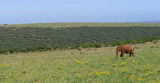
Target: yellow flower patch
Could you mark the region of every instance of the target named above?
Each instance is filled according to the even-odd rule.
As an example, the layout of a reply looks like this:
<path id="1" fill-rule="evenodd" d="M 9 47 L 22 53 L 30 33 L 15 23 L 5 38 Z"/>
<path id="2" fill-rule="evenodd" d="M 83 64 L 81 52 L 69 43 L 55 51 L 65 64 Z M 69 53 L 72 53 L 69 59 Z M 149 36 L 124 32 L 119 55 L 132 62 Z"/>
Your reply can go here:
<path id="1" fill-rule="evenodd" d="M 136 77 L 136 75 L 130 75 L 130 78 L 132 78 Z"/>
<path id="2" fill-rule="evenodd" d="M 80 74 L 77 74 L 78 79 L 80 76 Z"/>
<path id="3" fill-rule="evenodd" d="M 160 54 L 155 54 L 158 56 L 160 56 Z"/>
<path id="4" fill-rule="evenodd" d="M 154 42 L 148 42 L 145 44 L 150 45 L 154 44 L 152 43 Z"/>
<path id="5" fill-rule="evenodd" d="M 28 65 L 31 65 L 32 63 L 33 62 L 28 62 Z"/>
<path id="6" fill-rule="evenodd" d="M 121 62 L 121 64 L 119 65 L 123 66 L 127 65 L 127 62 Z"/>
<path id="7" fill-rule="evenodd" d="M 148 65 L 150 64 L 147 64 L 144 68 L 145 70 L 149 70 L 153 68 Z"/>
<path id="8" fill-rule="evenodd" d="M 111 74 L 107 71 L 103 71 L 105 72 L 100 72 L 100 74 L 110 75 Z"/>
<path id="9" fill-rule="evenodd" d="M 142 81 L 146 79 L 144 79 L 139 77 L 137 79 L 138 81 Z"/>
<path id="10" fill-rule="evenodd" d="M 5 76 L 5 78 L 8 78 L 8 76 Z"/>
<path id="11" fill-rule="evenodd" d="M 80 64 L 82 62 L 80 61 L 76 61 L 77 64 Z"/>
<path id="12" fill-rule="evenodd" d="M 114 67 L 118 65 L 119 64 L 113 64 L 110 66 Z"/>
<path id="13" fill-rule="evenodd" d="M 120 69 L 120 73 L 121 71 L 122 73 L 125 72 L 129 72 L 129 69 L 124 67 Z"/>
<path id="14" fill-rule="evenodd" d="M 6 67 L 6 64 L 2 64 L 3 67 Z"/>
<path id="15" fill-rule="evenodd" d="M 94 73 L 90 73 L 89 72 L 88 77 L 92 75 Z"/>
<path id="16" fill-rule="evenodd" d="M 154 73 L 150 71 L 148 71 L 148 72 L 144 74 L 147 76 L 148 76 Z"/>
<path id="17" fill-rule="evenodd" d="M 133 59 L 132 62 L 132 64 L 137 64 L 138 62 L 137 61 Z"/>
<path id="18" fill-rule="evenodd" d="M 100 75 L 100 73 L 96 72 L 96 75 Z"/>

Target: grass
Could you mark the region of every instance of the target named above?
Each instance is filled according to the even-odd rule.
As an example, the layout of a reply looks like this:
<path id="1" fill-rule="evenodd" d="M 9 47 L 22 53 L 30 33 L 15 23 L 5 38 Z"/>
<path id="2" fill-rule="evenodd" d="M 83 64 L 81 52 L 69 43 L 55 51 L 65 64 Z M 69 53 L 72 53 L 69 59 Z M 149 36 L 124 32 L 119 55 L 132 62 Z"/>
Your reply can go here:
<path id="1" fill-rule="evenodd" d="M 117 57 L 119 58 L 116 58 L 115 51 L 116 47 L 91 48 L 84 49 L 81 51 L 75 50 L 66 50 L 52 51 L 44 52 L 24 53 L 14 54 L 4 55 L 0 55 L 0 83 L 45 83 L 43 82 L 50 83 L 67 83 L 65 82 L 74 83 L 108 83 L 142 83 L 160 83 L 160 62 L 159 64 L 160 58 L 160 46 L 159 48 L 160 43 L 156 44 L 151 43 L 147 43 L 143 45 L 136 45 L 134 46 L 135 50 L 135 58 L 131 57 L 130 58 L 128 54 L 125 54 L 123 58 Z"/>
<path id="2" fill-rule="evenodd" d="M 54 28 L 66 28 L 71 27 L 69 28 L 74 27 L 85 27 L 83 26 L 90 27 L 125 27 L 136 26 L 151 27 L 155 27 L 160 26 L 160 23 L 34 23 L 30 24 L 18 24 L 4 25 L 0 25 L 0 27 L 15 27 L 19 28 L 30 27 L 42 27 L 40 28 L 44 27 L 42 28 L 49 28 L 47 27 Z"/>

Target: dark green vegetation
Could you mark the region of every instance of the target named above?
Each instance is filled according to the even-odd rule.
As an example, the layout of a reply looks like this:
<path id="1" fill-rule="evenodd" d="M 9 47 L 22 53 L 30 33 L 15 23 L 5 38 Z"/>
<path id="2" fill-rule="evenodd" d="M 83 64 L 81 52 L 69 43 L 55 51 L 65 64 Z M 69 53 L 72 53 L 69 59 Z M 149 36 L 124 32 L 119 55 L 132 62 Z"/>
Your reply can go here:
<path id="1" fill-rule="evenodd" d="M 126 44 L 130 43 L 134 40 L 136 40 L 139 42 L 137 43 L 142 43 L 147 40 L 138 40 L 136 39 L 141 39 L 145 37 L 151 37 L 158 36 L 155 38 L 149 38 L 148 40 L 151 41 L 149 40 L 160 39 L 157 37 L 160 37 L 160 26 L 136 26 L 120 27 L 122 26 L 116 27 L 82 27 L 62 28 L 47 28 L 25 27 L 21 28 L 11 27 L 7 27 L 1 26 L 0 29 L 0 47 L 1 53 L 5 53 L 6 51 L 12 53 L 18 51 L 23 52 L 40 50 L 42 51 L 54 49 L 59 48 L 65 48 L 67 47 L 76 48 L 80 46 L 84 47 L 99 47 L 101 44 L 102 43 L 106 45 L 106 46 L 110 44 L 111 45 L 116 46 L 114 45 Z M 119 43 L 122 41 L 124 41 L 123 43 Z M 115 43 L 110 43 L 113 42 Z"/>

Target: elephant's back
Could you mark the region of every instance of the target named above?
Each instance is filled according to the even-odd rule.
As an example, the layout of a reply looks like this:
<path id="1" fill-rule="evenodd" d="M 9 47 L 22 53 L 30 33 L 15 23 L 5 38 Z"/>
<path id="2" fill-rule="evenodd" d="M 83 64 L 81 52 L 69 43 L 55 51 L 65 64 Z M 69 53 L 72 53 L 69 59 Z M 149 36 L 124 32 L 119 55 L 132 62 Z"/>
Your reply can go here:
<path id="1" fill-rule="evenodd" d="M 130 45 L 125 45 L 124 48 L 128 50 L 134 50 L 134 48 Z"/>

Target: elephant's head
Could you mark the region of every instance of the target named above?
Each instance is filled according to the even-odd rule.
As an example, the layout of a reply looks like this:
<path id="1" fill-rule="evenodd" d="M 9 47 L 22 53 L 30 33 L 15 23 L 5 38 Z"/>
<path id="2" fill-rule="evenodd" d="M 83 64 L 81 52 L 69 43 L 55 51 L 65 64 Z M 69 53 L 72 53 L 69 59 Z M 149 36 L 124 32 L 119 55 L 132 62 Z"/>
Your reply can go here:
<path id="1" fill-rule="evenodd" d="M 123 46 L 117 46 L 116 53 L 116 57 L 118 57 L 118 52 L 121 51 L 122 51 Z"/>

